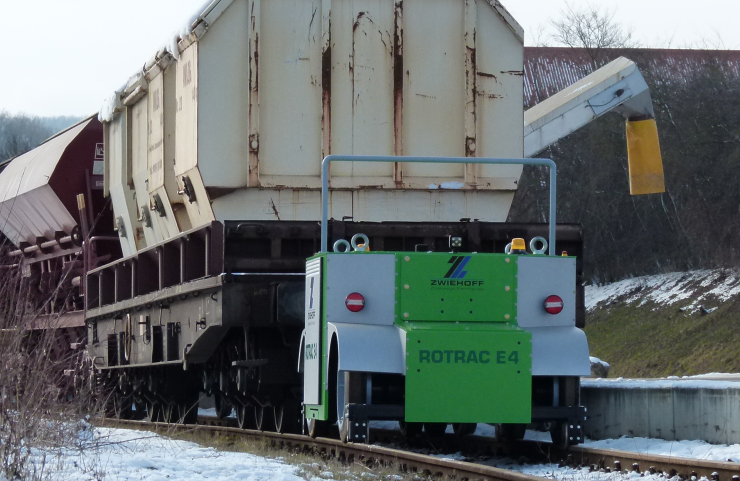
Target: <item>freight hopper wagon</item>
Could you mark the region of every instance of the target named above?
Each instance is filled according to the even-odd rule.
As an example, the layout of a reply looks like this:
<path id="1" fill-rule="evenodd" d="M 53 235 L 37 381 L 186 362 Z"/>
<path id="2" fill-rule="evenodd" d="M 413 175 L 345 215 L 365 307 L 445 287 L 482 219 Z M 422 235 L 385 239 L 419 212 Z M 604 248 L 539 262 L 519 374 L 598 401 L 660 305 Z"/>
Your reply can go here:
<path id="1" fill-rule="evenodd" d="M 523 158 L 523 30 L 497 0 L 461 1 L 215 0 L 195 16 L 178 40 L 159 52 L 104 105 L 100 117 L 105 126 L 105 193 L 111 198 L 123 259 L 88 271 L 86 283 L 88 350 L 102 379 L 112 391 L 119 415 L 192 421 L 200 390 L 214 395 L 220 414 L 236 409 L 240 426 L 299 431 L 304 410 L 312 433 L 343 419 L 401 418 L 410 432 L 424 423 L 431 433 L 450 421 L 465 431 L 472 422 L 501 422 L 518 428 L 531 421 L 557 426 L 578 416 L 578 376 L 589 373 L 586 340 L 573 323 L 584 315 L 576 278 L 582 238 L 576 226 L 559 226 L 556 248 L 570 257 L 506 256 L 503 249 L 515 238 L 553 237 L 546 226 L 505 224 L 522 168 L 520 164 L 478 163 L 477 158 Z M 329 253 L 322 249 L 319 220 L 326 221 L 325 239 L 330 245 L 362 233 L 369 239 L 370 253 Z M 322 172 L 322 159 L 333 154 L 393 156 L 393 162 L 341 162 Z M 541 295 L 559 295 L 565 305 L 561 314 L 545 314 Z M 465 158 L 470 162 L 416 163 L 409 156 Z M 313 290 L 306 296 L 306 259 L 320 256 L 309 261 Z M 365 297 L 366 305 L 354 314 L 362 299 L 345 299 L 354 292 Z M 452 390 L 460 388 L 458 407 L 450 407 Z M 466 282 L 484 281 L 465 297 Z M 302 332 L 312 311 L 316 325 Z M 383 338 L 364 338 L 365 332 L 383 332 Z M 354 287 L 334 297 L 338 285 Z M 501 298 L 489 295 L 500 286 Z"/>
<path id="2" fill-rule="evenodd" d="M 3 238 L 3 259 L 2 272 L 6 282 L 18 282 L 13 286 L 19 297 L 28 299 L 23 309 L 4 311 L 17 313 L 18 319 L 3 319 L 27 331 L 30 346 L 42 339 L 49 341 L 47 354 L 59 367 L 59 371 L 73 371 L 78 365 L 86 343 L 84 312 L 84 294 L 81 288 L 85 270 L 121 257 L 121 248 L 112 226 L 112 210 L 103 195 L 103 127 L 97 119 L 90 117 L 55 135 L 33 150 L 4 162 L 0 174 L 0 228 Z M 52 338 L 43 337 L 45 333 Z"/>

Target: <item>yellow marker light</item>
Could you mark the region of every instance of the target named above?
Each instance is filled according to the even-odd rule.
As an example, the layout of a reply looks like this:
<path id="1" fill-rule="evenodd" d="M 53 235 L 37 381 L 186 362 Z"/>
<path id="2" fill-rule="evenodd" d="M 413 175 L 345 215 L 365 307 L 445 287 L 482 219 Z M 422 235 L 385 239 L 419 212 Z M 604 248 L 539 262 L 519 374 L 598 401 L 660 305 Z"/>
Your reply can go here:
<path id="1" fill-rule="evenodd" d="M 522 238 L 513 238 L 511 244 L 511 253 L 517 253 L 517 251 L 526 252 L 526 244 L 524 239 Z"/>

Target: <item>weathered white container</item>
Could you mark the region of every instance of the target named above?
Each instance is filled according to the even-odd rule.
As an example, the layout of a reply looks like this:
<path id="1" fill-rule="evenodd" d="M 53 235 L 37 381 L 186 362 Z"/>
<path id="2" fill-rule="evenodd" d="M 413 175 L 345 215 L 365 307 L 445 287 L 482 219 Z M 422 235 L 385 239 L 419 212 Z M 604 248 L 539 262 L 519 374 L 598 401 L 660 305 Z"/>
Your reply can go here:
<path id="1" fill-rule="evenodd" d="M 108 118 L 107 140 L 127 152 L 120 157 L 130 175 L 108 176 L 115 213 L 149 244 L 212 220 L 245 219 L 315 220 L 320 218 L 320 160 L 328 154 L 523 157 L 523 31 L 497 0 L 214 0 L 191 25 L 192 33 L 180 40 L 176 53 L 159 52 L 141 76 L 120 92 L 116 117 Z M 490 221 L 505 221 L 521 171 L 521 166 L 504 166 L 399 164 L 339 164 L 331 166 L 331 217 L 351 216 L 355 221 L 454 221 L 467 217 Z M 125 115 L 127 128 L 115 127 Z M 144 246 L 129 239 L 130 248 Z"/>

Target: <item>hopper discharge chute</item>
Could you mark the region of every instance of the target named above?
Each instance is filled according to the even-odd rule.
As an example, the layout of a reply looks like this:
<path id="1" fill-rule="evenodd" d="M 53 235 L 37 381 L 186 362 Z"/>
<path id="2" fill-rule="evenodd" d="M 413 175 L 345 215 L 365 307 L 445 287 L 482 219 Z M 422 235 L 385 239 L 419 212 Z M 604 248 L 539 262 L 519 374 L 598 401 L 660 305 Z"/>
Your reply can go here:
<path id="1" fill-rule="evenodd" d="M 626 129 L 630 186 L 630 194 L 635 195 L 665 192 L 662 161 L 656 125 L 649 88 L 634 62 L 623 57 L 619 57 L 605 66 L 526 111 L 524 116 L 525 124 L 525 157 L 532 157 L 554 143 L 608 112 L 617 112 L 626 119 Z"/>

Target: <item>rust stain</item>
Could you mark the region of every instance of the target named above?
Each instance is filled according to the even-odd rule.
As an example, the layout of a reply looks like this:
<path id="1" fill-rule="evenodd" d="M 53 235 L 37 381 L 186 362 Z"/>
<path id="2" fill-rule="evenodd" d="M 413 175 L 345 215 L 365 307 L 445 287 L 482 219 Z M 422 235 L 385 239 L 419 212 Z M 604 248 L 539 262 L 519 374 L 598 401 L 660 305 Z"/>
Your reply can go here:
<path id="1" fill-rule="evenodd" d="M 395 4 L 394 19 L 393 46 L 393 74 L 394 106 L 394 153 L 398 156 L 403 155 L 402 129 L 403 113 L 403 70 L 404 66 L 403 61 L 403 27 L 402 22 L 403 4 L 403 0 L 396 0 Z M 397 188 L 403 188 L 403 164 L 399 162 L 394 162 L 394 182 Z"/>
<path id="2" fill-rule="evenodd" d="M 322 96 L 322 150 L 323 156 L 329 155 L 331 151 L 331 44 L 329 39 L 326 43 L 326 47 L 322 52 L 322 74 L 321 78 Z M 329 33 L 331 30 L 331 25 L 329 22 Z"/>
<path id="3" fill-rule="evenodd" d="M 524 75 L 524 71 L 515 70 L 512 70 L 508 71 L 502 71 L 499 73 L 503 74 L 507 74 L 519 76 L 523 76 Z"/>
<path id="4" fill-rule="evenodd" d="M 255 69 L 253 90 L 258 92 L 259 78 L 259 70 L 258 66 L 259 62 L 259 33 L 256 33 L 255 36 L 254 60 Z"/>
<path id="5" fill-rule="evenodd" d="M 279 214 L 278 210 L 273 200 L 271 198 L 270 201 L 271 207 L 272 209 L 274 214 L 277 219 L 277 220 L 281 220 Z"/>
<path id="6" fill-rule="evenodd" d="M 360 19 L 367 13 L 363 11 L 362 11 L 360 12 L 358 12 L 357 18 L 353 25 L 353 31 L 354 31 L 359 27 Z"/>
<path id="7" fill-rule="evenodd" d="M 484 77 L 493 78 L 494 80 L 498 80 L 497 79 L 496 75 L 489 73 L 479 71 L 478 70 L 477 75 Z"/>
<path id="8" fill-rule="evenodd" d="M 424 98 L 435 99 L 436 99 L 436 96 L 429 95 L 417 93 L 414 95 L 419 96 Z"/>
<path id="9" fill-rule="evenodd" d="M 488 99 L 492 99 L 503 98 L 503 95 L 497 94 L 487 94 L 483 92 L 479 92 L 477 96 L 482 97 Z"/>

